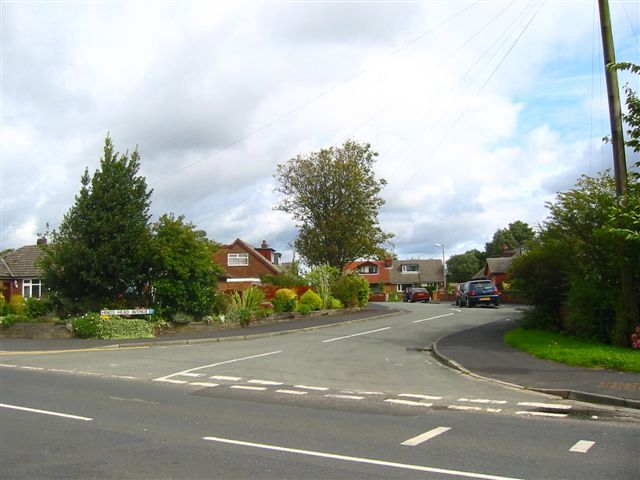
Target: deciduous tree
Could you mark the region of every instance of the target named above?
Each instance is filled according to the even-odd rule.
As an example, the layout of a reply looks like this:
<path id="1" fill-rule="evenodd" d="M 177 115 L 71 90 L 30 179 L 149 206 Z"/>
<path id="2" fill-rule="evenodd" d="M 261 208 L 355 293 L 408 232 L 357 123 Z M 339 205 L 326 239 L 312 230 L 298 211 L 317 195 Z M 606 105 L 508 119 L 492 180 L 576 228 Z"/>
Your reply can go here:
<path id="1" fill-rule="evenodd" d="M 386 183 L 385 179 L 377 179 L 373 170 L 374 160 L 378 154 L 371 149 L 370 145 L 348 140 L 339 148 L 333 147 L 304 155 L 299 155 L 286 163 L 278 165 L 276 177 L 279 184 L 276 190 L 285 195 L 275 209 L 291 214 L 296 221 L 299 232 L 294 246 L 308 266 L 330 265 L 341 270 L 346 264 L 359 258 L 374 257 L 380 254 L 381 247 L 392 235 L 383 231 L 378 222 L 378 215 L 384 201 L 379 194 Z"/>

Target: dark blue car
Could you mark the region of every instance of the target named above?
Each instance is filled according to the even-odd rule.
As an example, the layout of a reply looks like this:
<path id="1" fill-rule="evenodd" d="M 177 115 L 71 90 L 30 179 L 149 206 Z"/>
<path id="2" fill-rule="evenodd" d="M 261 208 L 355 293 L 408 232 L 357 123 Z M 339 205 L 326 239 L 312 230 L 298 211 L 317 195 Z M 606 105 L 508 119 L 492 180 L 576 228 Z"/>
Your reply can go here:
<path id="1" fill-rule="evenodd" d="M 493 283 L 489 280 L 476 280 L 472 281 L 466 282 L 465 287 L 461 292 L 461 296 L 459 300 L 460 306 L 464 306 L 470 308 L 476 305 L 481 304 L 499 306 L 500 296 L 499 292 Z"/>

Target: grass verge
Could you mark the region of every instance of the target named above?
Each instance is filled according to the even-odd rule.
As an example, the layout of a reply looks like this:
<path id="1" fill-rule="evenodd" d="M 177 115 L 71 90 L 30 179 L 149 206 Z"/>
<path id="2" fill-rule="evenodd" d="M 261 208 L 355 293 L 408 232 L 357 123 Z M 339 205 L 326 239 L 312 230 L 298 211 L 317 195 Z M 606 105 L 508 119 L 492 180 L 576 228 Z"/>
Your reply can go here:
<path id="1" fill-rule="evenodd" d="M 507 344 L 537 357 L 571 365 L 600 369 L 613 369 L 623 371 L 640 372 L 640 350 L 636 350 L 606 345 L 600 343 L 581 340 L 557 333 L 542 330 L 517 328 L 506 333 L 503 339 Z"/>

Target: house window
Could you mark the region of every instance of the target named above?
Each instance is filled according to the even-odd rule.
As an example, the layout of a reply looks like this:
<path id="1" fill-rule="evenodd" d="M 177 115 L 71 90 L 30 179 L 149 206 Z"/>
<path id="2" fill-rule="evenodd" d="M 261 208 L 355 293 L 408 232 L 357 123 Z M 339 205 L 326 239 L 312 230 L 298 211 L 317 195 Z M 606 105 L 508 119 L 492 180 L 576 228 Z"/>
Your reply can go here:
<path id="1" fill-rule="evenodd" d="M 228 253 L 228 266 L 248 266 L 249 262 L 249 257 L 248 253 Z"/>
<path id="2" fill-rule="evenodd" d="M 22 287 L 22 294 L 24 298 L 41 298 L 41 279 L 24 279 Z"/>
<path id="3" fill-rule="evenodd" d="M 396 287 L 397 292 L 404 292 L 407 288 L 411 288 L 415 285 L 413 284 L 397 284 Z"/>
<path id="4" fill-rule="evenodd" d="M 405 264 L 401 265 L 401 272 L 404 273 L 415 273 L 419 272 L 419 265 L 415 264 Z"/>
<path id="5" fill-rule="evenodd" d="M 377 265 L 362 265 L 357 268 L 358 273 L 363 274 L 376 274 L 378 273 L 378 269 Z"/>

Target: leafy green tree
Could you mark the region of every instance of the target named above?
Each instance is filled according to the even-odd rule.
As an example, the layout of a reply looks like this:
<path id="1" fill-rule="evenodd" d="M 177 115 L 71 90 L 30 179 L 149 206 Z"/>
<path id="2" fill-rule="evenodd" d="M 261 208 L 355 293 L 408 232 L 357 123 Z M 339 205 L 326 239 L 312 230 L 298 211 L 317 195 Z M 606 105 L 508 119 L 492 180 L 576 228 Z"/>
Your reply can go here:
<path id="1" fill-rule="evenodd" d="M 391 238 L 392 234 L 383 232 L 378 223 L 378 213 L 385 201 L 378 195 L 386 183 L 385 179 L 376 179 L 373 168 L 376 152 L 372 151 L 370 145 L 348 140 L 339 148 L 332 147 L 305 155 L 299 155 L 286 163 L 278 165 L 276 175 L 279 185 L 276 190 L 285 196 L 275 209 L 291 214 L 296 221 L 299 231 L 294 246 L 309 267 L 329 265 L 341 270 L 346 264 L 359 258 L 374 257 L 381 254 L 381 245 Z"/>
<path id="2" fill-rule="evenodd" d="M 195 228 L 193 224 L 184 222 L 184 216 L 176 217 L 172 214 L 165 214 L 152 226 L 152 263 L 151 282 L 154 304 L 158 311 L 172 316 L 180 312 L 200 319 L 212 312 L 215 300 L 217 280 L 223 270 L 213 262 L 213 254 L 217 248 L 215 244 L 207 239 L 204 232 Z"/>
<path id="3" fill-rule="evenodd" d="M 139 303 L 148 279 L 149 211 L 151 191 L 147 187 L 144 177 L 139 176 L 140 158 L 137 150 L 121 155 L 115 151 L 111 138 L 106 137 L 104 147 L 104 152 L 99 168 L 92 177 L 85 171 L 81 179 L 81 190 L 75 198 L 75 203 L 63 218 L 58 231 L 52 232 L 52 241 L 45 250 L 41 265 L 43 282 L 50 290 L 50 299 L 57 309 L 65 313 L 78 313 L 105 307 L 122 306 Z"/>
<path id="4" fill-rule="evenodd" d="M 466 281 L 472 278 L 483 267 L 486 258 L 483 253 L 475 249 L 461 254 L 451 256 L 446 262 L 449 281 L 458 283 Z"/>
<path id="5" fill-rule="evenodd" d="M 518 220 L 509 224 L 507 229 L 498 229 L 494 234 L 492 240 L 485 245 L 485 252 L 487 257 L 498 256 L 502 255 L 505 247 L 510 250 L 523 246 L 529 241 L 534 239 L 535 233 L 527 223 Z"/>

